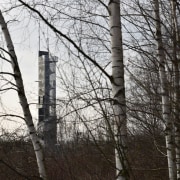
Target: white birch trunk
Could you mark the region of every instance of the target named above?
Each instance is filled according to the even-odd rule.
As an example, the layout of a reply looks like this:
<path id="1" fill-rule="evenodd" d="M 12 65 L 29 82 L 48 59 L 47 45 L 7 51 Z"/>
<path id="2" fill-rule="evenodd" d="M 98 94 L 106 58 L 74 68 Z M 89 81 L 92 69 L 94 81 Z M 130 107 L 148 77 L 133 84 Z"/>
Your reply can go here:
<path id="1" fill-rule="evenodd" d="M 172 38 L 173 46 L 173 58 L 174 76 L 174 116 L 175 138 L 176 161 L 177 179 L 180 179 L 180 117 L 179 117 L 180 115 L 179 110 L 180 110 L 179 106 L 180 100 L 180 89 L 179 82 L 180 84 L 179 66 L 180 57 L 178 51 L 180 50 L 179 47 L 179 42 L 180 44 L 178 24 L 176 9 L 176 1 L 172 0 L 171 1 L 172 20 L 172 26 L 173 40 Z"/>
<path id="2" fill-rule="evenodd" d="M 174 154 L 173 156 L 174 147 L 173 132 L 173 128 L 171 118 L 171 109 L 169 98 L 168 82 L 166 73 L 165 68 L 165 53 L 163 47 L 162 35 L 161 28 L 161 21 L 159 11 L 159 2 L 158 0 L 154 0 L 155 10 L 156 30 L 156 35 L 157 49 L 157 53 L 159 61 L 159 73 L 161 85 L 162 106 L 162 116 L 165 123 L 165 135 L 167 154 L 168 165 L 169 175 L 169 179 L 171 180 L 175 180 L 176 178 L 176 168 L 174 160 Z"/>
<path id="3" fill-rule="evenodd" d="M 41 146 L 37 135 L 36 132 L 29 107 L 25 93 L 24 88 L 23 82 L 16 55 L 11 37 L 8 30 L 7 25 L 1 12 L 0 10 L 0 24 L 6 41 L 8 50 L 11 60 L 12 67 L 14 74 L 14 78 L 16 83 L 18 94 L 18 95 L 20 102 L 24 115 L 26 124 L 28 128 L 30 136 L 33 146 L 36 156 L 38 167 L 39 173 L 41 178 L 45 180 L 47 179 L 44 160 L 43 150 Z"/>
<path id="4" fill-rule="evenodd" d="M 125 180 L 129 179 L 129 170 L 127 160 L 127 145 L 126 141 L 127 137 L 127 131 L 126 110 L 125 94 L 124 75 L 123 53 L 122 40 L 121 22 L 120 15 L 120 1 L 118 0 L 110 0 L 109 4 L 110 24 L 111 45 L 112 61 L 112 87 L 113 95 L 114 103 L 113 101 L 114 119 L 114 126 L 115 146 L 115 150 L 116 172 L 116 178 L 119 180 Z"/>

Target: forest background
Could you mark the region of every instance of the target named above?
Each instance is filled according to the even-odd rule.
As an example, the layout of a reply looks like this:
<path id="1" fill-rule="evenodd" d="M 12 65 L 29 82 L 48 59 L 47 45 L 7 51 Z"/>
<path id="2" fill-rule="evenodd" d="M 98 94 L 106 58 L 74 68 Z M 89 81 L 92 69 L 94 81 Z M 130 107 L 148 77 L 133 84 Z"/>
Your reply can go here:
<path id="1" fill-rule="evenodd" d="M 0 176 L 11 179 L 11 177 L 37 179 L 39 173 L 41 178 L 64 179 L 117 179 L 121 180 L 128 179 L 169 179 L 174 180 L 180 178 L 180 162 L 179 109 L 180 93 L 179 89 L 180 27 L 180 3 L 175 0 L 140 0 L 124 1 L 114 0 L 110 1 L 92 0 L 45 1 L 41 0 L 34 1 L 8 0 L 0 4 L 1 11 L 7 24 L 1 19 L 2 32 L 1 37 L 1 101 L 1 156 L 0 160 L 2 168 Z M 44 151 L 38 140 L 38 133 L 36 129 L 37 119 L 37 110 L 35 110 L 38 96 L 37 77 L 38 62 L 37 57 L 38 50 L 46 50 L 58 57 L 57 70 L 57 103 L 58 147 L 55 154 L 45 151 L 45 161 L 40 151 Z M 22 91 L 21 77 L 18 73 L 17 63 L 19 63 L 26 94 Z M 31 108 L 33 119 L 28 112 L 27 107 Z M 34 148 L 36 156 L 34 156 L 32 143 Z M 7 36 L 9 30 L 11 38 Z M 19 110 L 22 105 L 23 111 Z M 28 98 L 27 103 L 24 97 Z M 32 124 L 34 129 L 30 129 Z"/>

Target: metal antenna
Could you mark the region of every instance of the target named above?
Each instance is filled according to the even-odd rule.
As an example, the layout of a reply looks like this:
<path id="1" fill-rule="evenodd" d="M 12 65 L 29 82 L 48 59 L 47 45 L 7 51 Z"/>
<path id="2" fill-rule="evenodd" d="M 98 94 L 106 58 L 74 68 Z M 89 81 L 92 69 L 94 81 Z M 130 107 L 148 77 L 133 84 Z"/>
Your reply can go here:
<path id="1" fill-rule="evenodd" d="M 47 28 L 47 50 L 49 53 L 49 36 L 48 25 Z"/>
<path id="2" fill-rule="evenodd" d="M 39 43 L 38 41 L 39 47 L 39 52 L 40 50 L 40 44 L 41 46 L 40 41 L 41 41 L 40 37 L 41 39 L 40 34 L 40 21 L 39 19 L 39 23 L 38 34 L 38 39 Z"/>

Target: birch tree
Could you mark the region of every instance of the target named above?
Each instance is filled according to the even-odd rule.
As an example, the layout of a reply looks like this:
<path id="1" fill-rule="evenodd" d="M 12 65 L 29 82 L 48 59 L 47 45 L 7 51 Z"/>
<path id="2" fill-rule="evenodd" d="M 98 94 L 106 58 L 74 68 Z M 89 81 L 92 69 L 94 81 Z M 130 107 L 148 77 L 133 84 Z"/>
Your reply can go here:
<path id="1" fill-rule="evenodd" d="M 165 127 L 164 135 L 165 133 L 167 155 L 168 163 L 169 175 L 170 179 L 176 179 L 176 175 L 175 156 L 174 152 L 176 146 L 176 164 L 178 164 L 178 157 L 177 153 L 178 149 L 178 129 L 176 126 L 175 134 L 176 140 L 176 144 L 174 144 L 174 121 L 177 127 L 178 117 L 178 94 L 179 90 L 178 79 L 178 69 L 177 52 L 178 52 L 176 35 L 178 31 L 176 27 L 177 25 L 176 20 L 178 23 L 176 16 L 178 11 L 172 6 L 173 3 L 177 5 L 176 1 L 171 2 L 167 1 L 161 2 L 163 1 L 146 1 L 146 2 L 138 0 L 133 2 L 138 6 L 133 8 L 136 13 L 141 13 L 142 17 L 136 18 L 136 16 L 129 18 L 131 23 L 134 25 L 141 37 L 143 43 L 145 40 L 145 48 L 143 48 L 144 44 L 141 44 L 140 37 L 131 36 L 137 45 L 136 49 L 132 46 L 137 53 L 141 56 L 145 56 L 150 59 L 152 58 L 152 60 L 157 58 L 158 62 L 159 76 L 161 84 L 161 91 L 160 95 L 162 100 L 162 123 Z M 156 54 L 152 51 L 149 52 L 145 49 L 148 47 L 153 48 L 157 50 Z M 140 82 L 145 90 L 146 86 Z M 154 11 L 154 15 L 152 9 L 151 11 L 151 6 Z M 153 63 L 156 65 L 158 63 Z M 131 20 L 134 19 L 134 22 Z M 142 19 L 142 22 L 139 20 Z"/>
<path id="2" fill-rule="evenodd" d="M 14 75 L 14 79 L 16 83 L 16 86 L 18 95 L 23 112 L 25 120 L 33 146 L 37 161 L 38 168 L 40 177 L 45 180 L 47 179 L 44 160 L 43 150 L 39 141 L 33 121 L 28 102 L 26 96 L 24 88 L 24 86 L 20 69 L 19 68 L 18 62 L 14 47 L 8 28 L 1 11 L 0 12 L 0 23 L 4 36 L 7 46 L 8 52 L 7 52 L 11 60 L 11 63 Z"/>
<path id="3" fill-rule="evenodd" d="M 157 50 L 157 54 L 159 62 L 159 73 L 161 85 L 161 89 L 162 105 L 162 116 L 165 123 L 165 135 L 166 143 L 167 155 L 169 174 L 169 178 L 170 180 L 174 180 L 176 179 L 175 164 L 173 154 L 174 147 L 173 140 L 173 126 L 171 118 L 171 108 L 169 98 L 168 82 L 165 67 L 165 61 L 166 57 L 165 56 L 163 43 L 162 39 L 161 24 L 161 20 L 159 10 L 159 2 L 158 0 L 154 0 L 155 13 L 156 27 L 156 32 Z"/>
<path id="4" fill-rule="evenodd" d="M 121 1 L 117 0 L 113 0 L 109 2 L 110 25 L 111 43 L 112 65 L 112 78 L 113 76 L 112 85 L 113 97 L 114 103 L 113 101 L 114 117 L 114 133 L 116 145 L 115 146 L 115 155 L 117 174 L 116 172 L 117 178 L 118 180 L 122 180 L 129 179 L 129 175 L 127 159 L 127 145 L 126 141 L 127 135 L 127 131 L 126 110 L 125 92 L 124 77 L 124 68 L 123 57 L 122 36 L 121 26 L 120 11 L 120 5 Z"/>
<path id="5" fill-rule="evenodd" d="M 175 137 L 175 143 L 176 161 L 177 175 L 177 179 L 180 179 L 180 121 L 179 114 L 180 116 L 179 110 L 180 110 L 179 106 L 180 100 L 180 76 L 179 71 L 180 65 L 179 67 L 180 57 L 179 49 L 180 47 L 180 33 L 178 16 L 177 9 L 178 5 L 177 1 L 171 0 L 171 9 L 172 29 L 171 27 L 172 35 L 172 60 L 174 76 L 174 104 L 173 108 L 174 112 L 174 119 Z"/>

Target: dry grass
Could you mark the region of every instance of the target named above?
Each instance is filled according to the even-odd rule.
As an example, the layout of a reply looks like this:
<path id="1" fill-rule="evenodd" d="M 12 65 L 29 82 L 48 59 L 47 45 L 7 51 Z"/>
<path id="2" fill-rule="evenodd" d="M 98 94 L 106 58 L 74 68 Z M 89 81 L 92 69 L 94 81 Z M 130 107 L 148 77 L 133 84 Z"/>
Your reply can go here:
<path id="1" fill-rule="evenodd" d="M 83 140 L 78 143 L 72 142 L 66 143 L 62 143 L 57 149 L 55 153 L 46 153 L 46 164 L 48 175 L 50 180 L 114 180 L 115 171 L 114 166 L 114 153 L 112 144 L 107 142 L 98 142 L 99 146 L 103 152 L 103 154 L 99 150 L 94 143 L 86 140 Z M 31 143 L 20 140 L 16 141 L 0 141 L 0 179 L 7 180 L 20 180 L 29 179 L 33 180 L 38 179 L 38 175 L 36 162 L 34 154 Z M 129 139 L 129 151 L 130 161 L 133 173 L 133 177 L 130 179 L 155 180 L 167 180 L 167 165 L 165 157 L 161 155 L 161 153 L 157 151 L 157 148 L 155 147 L 151 138 L 143 136 L 137 136 Z M 163 138 L 159 137 L 158 142 L 161 146 L 164 143 Z"/>

